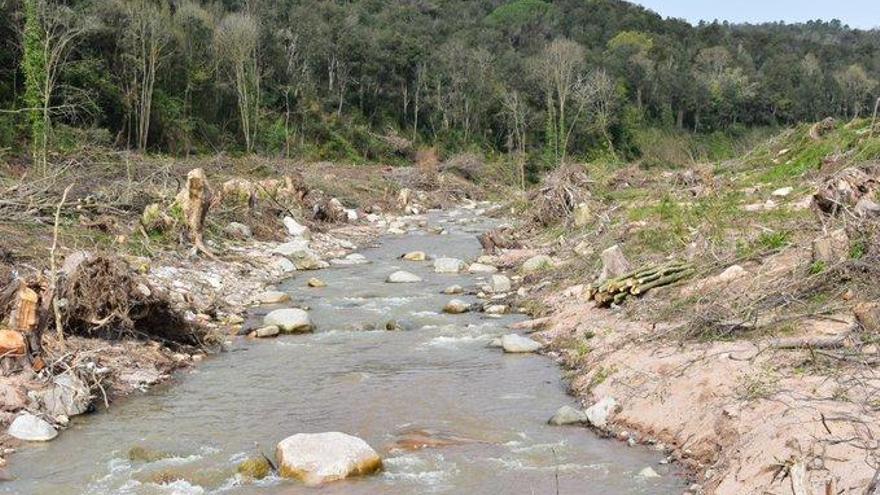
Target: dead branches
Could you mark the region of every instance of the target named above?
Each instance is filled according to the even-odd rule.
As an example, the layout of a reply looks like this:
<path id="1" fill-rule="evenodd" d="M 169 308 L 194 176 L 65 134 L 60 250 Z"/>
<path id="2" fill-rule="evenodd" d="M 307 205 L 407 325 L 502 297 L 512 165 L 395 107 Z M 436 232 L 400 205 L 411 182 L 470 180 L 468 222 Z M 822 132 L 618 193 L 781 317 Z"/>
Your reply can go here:
<path id="1" fill-rule="evenodd" d="M 576 207 L 587 200 L 590 196 L 589 186 L 591 181 L 582 165 L 567 164 L 559 167 L 546 177 L 541 187 L 532 190 L 528 195 L 528 199 L 531 206 L 531 216 L 533 221 L 539 225 L 546 226 L 557 224 L 569 218 Z"/>
<path id="2" fill-rule="evenodd" d="M 646 267 L 627 273 L 619 277 L 613 278 L 600 283 L 594 283 L 587 287 L 588 299 L 596 301 L 597 306 L 606 307 L 612 304 L 620 304 L 629 296 L 640 296 L 655 288 L 673 284 L 693 275 L 696 271 L 691 264 L 682 262 L 671 262 L 665 264 Z"/>

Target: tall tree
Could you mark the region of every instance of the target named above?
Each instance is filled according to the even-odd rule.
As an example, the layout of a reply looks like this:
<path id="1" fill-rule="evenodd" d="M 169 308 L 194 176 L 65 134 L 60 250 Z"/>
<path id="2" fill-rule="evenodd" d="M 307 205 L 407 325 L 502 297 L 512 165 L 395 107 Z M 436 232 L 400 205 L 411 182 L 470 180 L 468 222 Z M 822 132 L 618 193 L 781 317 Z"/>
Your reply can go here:
<path id="1" fill-rule="evenodd" d="M 257 58 L 257 51 L 259 36 L 259 27 L 256 21 L 249 13 L 232 13 L 223 18 L 217 28 L 214 38 L 214 45 L 218 56 L 225 65 L 235 88 L 238 105 L 241 129 L 245 142 L 247 152 L 252 152 L 258 126 L 258 117 L 260 106 L 260 88 L 261 76 Z"/>
<path id="2" fill-rule="evenodd" d="M 557 164 L 563 162 L 566 157 L 570 132 L 567 112 L 571 97 L 578 79 L 586 64 L 586 51 L 579 43 L 563 38 L 559 38 L 550 43 L 538 58 L 534 67 L 545 97 L 548 119 L 548 141 L 546 145 L 550 147 Z"/>

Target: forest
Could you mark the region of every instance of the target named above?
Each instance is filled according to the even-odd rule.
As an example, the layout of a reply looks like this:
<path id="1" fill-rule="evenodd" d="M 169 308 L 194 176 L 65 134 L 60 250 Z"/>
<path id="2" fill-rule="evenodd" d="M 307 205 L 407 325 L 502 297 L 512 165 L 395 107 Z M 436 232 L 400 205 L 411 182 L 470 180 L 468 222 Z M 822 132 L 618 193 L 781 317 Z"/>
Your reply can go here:
<path id="1" fill-rule="evenodd" d="M 693 26 L 620 0 L 401 0 L 397 1 L 235 0 L 204 2 L 196 0 L 3 0 L 0 11 L 0 151 L 46 163 L 46 153 L 90 145 L 185 156 L 223 151 L 316 159 L 392 161 L 412 142 L 451 151 L 473 150 L 485 153 L 516 153 L 538 169 L 560 163 L 568 156 L 638 158 L 647 139 L 644 130 L 733 135 L 758 127 L 781 127 L 831 116 L 848 119 L 872 114 L 880 77 L 880 30 L 854 30 L 837 21 L 788 24 L 739 25 L 716 22 Z"/>

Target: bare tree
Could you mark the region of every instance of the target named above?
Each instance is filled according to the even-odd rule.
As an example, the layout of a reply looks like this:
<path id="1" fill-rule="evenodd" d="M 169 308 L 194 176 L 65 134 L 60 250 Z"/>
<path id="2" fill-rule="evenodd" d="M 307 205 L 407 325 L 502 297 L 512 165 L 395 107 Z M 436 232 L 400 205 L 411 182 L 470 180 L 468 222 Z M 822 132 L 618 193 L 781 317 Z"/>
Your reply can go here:
<path id="1" fill-rule="evenodd" d="M 619 98 L 618 91 L 614 81 L 604 69 L 597 69 L 586 77 L 579 79 L 575 86 L 574 93 L 574 99 L 577 103 L 577 111 L 571 127 L 575 125 L 582 113 L 586 113 L 590 128 L 600 136 L 605 142 L 609 152 L 615 157 L 616 154 L 610 132 Z"/>
<path id="2" fill-rule="evenodd" d="M 252 151 L 257 131 L 260 102 L 260 84 L 261 80 L 257 56 L 259 33 L 259 25 L 251 15 L 244 13 L 232 13 L 223 18 L 215 32 L 214 45 L 218 56 L 227 67 L 236 91 L 242 132 L 244 136 L 247 153 Z"/>
<path id="3" fill-rule="evenodd" d="M 511 143 L 510 150 L 515 153 L 521 189 L 525 190 L 525 167 L 528 105 L 518 91 L 515 90 L 503 89 L 501 101 L 503 114 L 507 117 Z"/>
<path id="4" fill-rule="evenodd" d="M 26 98 L 32 117 L 34 157 L 39 166 L 45 169 L 47 160 L 48 136 L 51 130 L 51 105 L 59 77 L 68 63 L 70 53 L 76 44 L 91 27 L 88 19 L 77 14 L 69 6 L 46 0 L 26 0 L 24 5 L 26 18 L 23 35 L 25 52 L 23 62 L 27 88 Z"/>
<path id="5" fill-rule="evenodd" d="M 547 45 L 533 67 L 537 77 L 541 83 L 546 100 L 549 123 L 548 145 L 552 147 L 557 163 L 561 163 L 566 157 L 571 124 L 567 120 L 568 105 L 578 79 L 586 61 L 586 51 L 580 44 L 560 37 Z"/>
<path id="6" fill-rule="evenodd" d="M 134 112 L 136 131 L 137 148 L 142 151 L 147 148 L 151 117 L 153 96 L 157 73 L 165 57 L 169 54 L 172 38 L 171 24 L 172 19 L 170 9 L 167 3 L 148 0 L 120 0 L 120 5 L 128 18 L 129 25 L 123 37 L 123 46 L 127 60 L 125 66 L 126 72 L 130 78 L 127 85 Z"/>

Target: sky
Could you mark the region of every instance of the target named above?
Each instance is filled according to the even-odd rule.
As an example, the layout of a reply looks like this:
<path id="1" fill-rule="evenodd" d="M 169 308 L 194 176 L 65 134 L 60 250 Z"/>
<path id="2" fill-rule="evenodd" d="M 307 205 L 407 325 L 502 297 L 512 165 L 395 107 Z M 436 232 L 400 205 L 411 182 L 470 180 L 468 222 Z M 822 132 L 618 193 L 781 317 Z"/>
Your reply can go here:
<path id="1" fill-rule="evenodd" d="M 711 21 L 716 19 L 722 21 L 759 23 L 763 22 L 784 21 L 790 23 L 818 19 L 827 20 L 838 19 L 852 27 L 866 29 L 880 27 L 880 0 L 726 0 L 632 0 L 666 17 L 682 18 L 694 23 L 704 20 Z"/>

